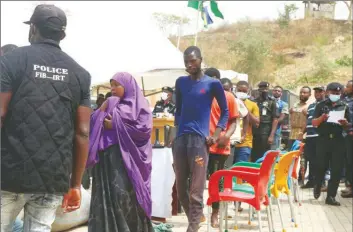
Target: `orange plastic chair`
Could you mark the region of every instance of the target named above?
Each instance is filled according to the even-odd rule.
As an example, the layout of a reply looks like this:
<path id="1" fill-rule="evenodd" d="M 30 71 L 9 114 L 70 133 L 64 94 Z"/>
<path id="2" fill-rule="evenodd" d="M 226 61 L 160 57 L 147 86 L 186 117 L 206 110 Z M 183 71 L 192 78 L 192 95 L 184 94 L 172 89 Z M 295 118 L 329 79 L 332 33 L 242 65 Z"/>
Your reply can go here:
<path id="1" fill-rule="evenodd" d="M 207 201 L 209 217 L 211 216 L 211 205 L 215 202 L 220 202 L 222 206 L 225 206 L 225 231 L 228 231 L 228 227 L 227 202 L 244 202 L 254 207 L 258 215 L 259 227 L 259 231 L 262 231 L 261 211 L 261 206 L 263 203 L 266 207 L 268 218 L 269 227 L 271 227 L 269 207 L 268 184 L 276 159 L 279 155 L 281 151 L 270 151 L 265 158 L 260 168 L 243 167 L 241 166 L 232 168 L 232 170 L 220 170 L 211 175 L 208 188 L 209 196 Z M 233 177 L 239 178 L 249 183 L 254 189 L 254 193 L 247 193 L 232 190 Z M 224 179 L 224 187 L 222 192 L 220 192 L 219 183 L 223 177 Z M 212 231 L 211 230 L 210 217 L 208 221 L 208 232 Z M 223 223 L 223 219 L 221 216 L 220 231 L 222 231 Z M 223 216 L 222 211 L 221 214 Z"/>

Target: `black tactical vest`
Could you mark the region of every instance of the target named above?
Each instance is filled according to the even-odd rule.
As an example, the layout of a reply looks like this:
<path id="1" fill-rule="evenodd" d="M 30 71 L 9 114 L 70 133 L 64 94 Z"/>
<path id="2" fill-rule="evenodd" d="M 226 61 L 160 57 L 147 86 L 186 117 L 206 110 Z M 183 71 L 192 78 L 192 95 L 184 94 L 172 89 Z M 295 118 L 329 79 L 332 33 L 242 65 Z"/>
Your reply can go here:
<path id="1" fill-rule="evenodd" d="M 258 128 L 254 127 L 253 128 L 253 134 L 261 134 L 268 135 L 271 133 L 272 127 L 272 123 L 274 118 L 273 115 L 278 112 L 273 112 L 274 106 L 272 105 L 276 104 L 275 100 L 270 98 L 269 98 L 264 101 L 260 101 L 260 99 L 254 99 L 257 104 L 259 108 L 260 118 L 260 124 Z"/>
<path id="2" fill-rule="evenodd" d="M 59 46 L 48 42 L 20 48 L 22 57 L 17 68 L 12 67 L 21 77 L 14 85 L 13 94 L 1 133 L 1 189 L 8 191 L 20 193 L 63 193 L 68 191 L 72 166 L 75 114 L 81 98 L 81 89 L 80 82 L 85 78 L 89 78 L 89 74 L 67 55 L 60 50 Z"/>

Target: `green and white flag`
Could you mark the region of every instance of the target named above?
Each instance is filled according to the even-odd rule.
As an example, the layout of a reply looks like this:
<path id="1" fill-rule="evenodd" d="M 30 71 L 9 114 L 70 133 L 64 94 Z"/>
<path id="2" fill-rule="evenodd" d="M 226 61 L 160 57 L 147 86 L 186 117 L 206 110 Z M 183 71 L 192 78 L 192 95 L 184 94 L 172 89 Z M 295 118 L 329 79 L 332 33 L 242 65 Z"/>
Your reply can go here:
<path id="1" fill-rule="evenodd" d="M 202 1 L 196 0 L 189 0 L 188 3 L 188 7 L 190 7 L 196 10 L 199 10 L 200 4 L 201 3 L 202 5 Z"/>
<path id="2" fill-rule="evenodd" d="M 210 0 L 210 7 L 213 14 L 216 17 L 224 19 L 224 17 L 220 10 L 219 10 L 217 2 L 214 0 Z M 188 3 L 188 7 L 193 8 L 193 9 L 202 11 L 203 9 L 203 2 L 205 1 L 195 0 L 189 0 Z"/>
<path id="3" fill-rule="evenodd" d="M 217 2 L 213 0 L 210 1 L 211 10 L 215 16 L 220 18 L 224 19 L 224 17 L 220 10 L 219 10 Z"/>

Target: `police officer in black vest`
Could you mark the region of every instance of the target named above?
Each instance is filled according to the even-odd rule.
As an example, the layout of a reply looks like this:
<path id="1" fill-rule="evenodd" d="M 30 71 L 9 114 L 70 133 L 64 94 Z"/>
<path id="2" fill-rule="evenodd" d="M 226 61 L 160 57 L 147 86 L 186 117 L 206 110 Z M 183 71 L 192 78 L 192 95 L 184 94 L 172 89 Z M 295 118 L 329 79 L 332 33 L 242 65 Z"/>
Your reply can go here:
<path id="1" fill-rule="evenodd" d="M 155 115 L 158 113 L 164 113 L 165 111 L 173 115 L 175 114 L 175 105 L 172 98 L 173 96 L 173 89 L 170 87 L 163 87 L 162 89 L 161 100 L 156 102 L 156 104 L 152 113 Z"/>
<path id="2" fill-rule="evenodd" d="M 317 127 L 317 131 L 319 136 L 317 140 L 316 155 L 317 172 L 315 176 L 314 195 L 315 199 L 319 199 L 321 192 L 321 185 L 325 175 L 326 168 L 330 165 L 331 171 L 331 177 L 328 184 L 328 189 L 326 201 L 326 204 L 337 206 L 341 204 L 335 200 L 343 167 L 345 152 L 345 143 L 343 135 L 344 130 L 347 129 L 350 124 L 350 113 L 347 104 L 341 100 L 341 95 L 343 87 L 341 84 L 333 82 L 329 84 L 326 89 L 328 94 L 328 99 L 317 104 L 314 113 L 312 123 L 314 127 Z M 337 112 L 335 113 L 342 116 L 334 117 L 332 112 Z"/>
<path id="3" fill-rule="evenodd" d="M 270 150 L 271 145 L 274 141 L 275 131 L 276 133 L 278 123 L 279 113 L 277 109 L 276 103 L 275 99 L 269 96 L 269 86 L 270 86 L 268 82 L 263 81 L 258 84 L 259 92 L 259 96 L 253 101 L 257 103 L 260 111 L 260 123 L 259 127 L 253 127 L 253 147 L 251 155 L 251 158 L 253 162 L 262 157 L 266 151 Z"/>
<path id="4" fill-rule="evenodd" d="M 90 98 L 90 74 L 60 49 L 59 43 L 65 36 L 65 31 L 67 22 L 65 13 L 53 5 L 38 5 L 29 21 L 24 23 L 30 25 L 29 38 L 30 46 L 20 47 L 1 57 L 0 95 L 1 129 L 1 231 L 12 231 L 12 225 L 20 211 L 24 208 L 24 228 L 28 231 L 50 232 L 52 224 L 55 218 L 57 207 L 62 204 L 64 211 L 72 211 L 80 208 L 81 196 L 80 190 L 83 173 L 85 169 L 89 146 Z"/>

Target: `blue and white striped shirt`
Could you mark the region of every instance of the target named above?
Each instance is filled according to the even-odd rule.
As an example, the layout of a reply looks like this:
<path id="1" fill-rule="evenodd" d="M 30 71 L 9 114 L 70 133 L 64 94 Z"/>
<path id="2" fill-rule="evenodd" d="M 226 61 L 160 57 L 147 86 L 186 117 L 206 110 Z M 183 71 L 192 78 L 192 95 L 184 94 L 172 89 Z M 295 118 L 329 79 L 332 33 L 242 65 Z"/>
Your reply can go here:
<path id="1" fill-rule="evenodd" d="M 318 135 L 318 134 L 315 127 L 313 127 L 312 122 L 315 109 L 316 105 L 320 102 L 314 102 L 308 106 L 307 124 L 306 129 L 306 138 L 315 137 L 319 136 Z"/>

